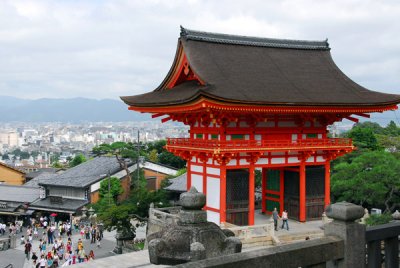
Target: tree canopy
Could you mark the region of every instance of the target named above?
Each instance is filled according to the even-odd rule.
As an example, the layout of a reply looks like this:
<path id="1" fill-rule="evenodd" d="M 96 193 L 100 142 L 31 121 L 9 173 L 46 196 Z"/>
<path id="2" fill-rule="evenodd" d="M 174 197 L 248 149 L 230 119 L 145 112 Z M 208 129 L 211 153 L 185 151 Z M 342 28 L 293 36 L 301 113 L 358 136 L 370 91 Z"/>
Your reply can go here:
<path id="1" fill-rule="evenodd" d="M 114 177 L 109 177 L 111 178 L 107 178 L 101 181 L 100 186 L 99 192 L 99 196 L 102 197 L 106 196 L 109 192 L 112 199 L 117 200 L 118 195 L 122 194 L 124 192 L 121 182 L 118 178 Z M 109 190 L 109 185 L 110 187 L 110 191 Z"/>
<path id="2" fill-rule="evenodd" d="M 80 154 L 76 155 L 69 163 L 69 167 L 74 167 L 82 163 L 87 161 L 86 157 L 84 155 Z"/>
<path id="3" fill-rule="evenodd" d="M 346 201 L 356 203 L 368 207 L 378 207 L 385 208 L 385 211 L 391 211 L 400 206 L 400 162 L 395 156 L 388 152 L 384 151 L 370 151 L 362 154 L 354 158 L 351 163 L 343 162 L 334 166 L 331 184 L 333 197 L 337 201 Z"/>

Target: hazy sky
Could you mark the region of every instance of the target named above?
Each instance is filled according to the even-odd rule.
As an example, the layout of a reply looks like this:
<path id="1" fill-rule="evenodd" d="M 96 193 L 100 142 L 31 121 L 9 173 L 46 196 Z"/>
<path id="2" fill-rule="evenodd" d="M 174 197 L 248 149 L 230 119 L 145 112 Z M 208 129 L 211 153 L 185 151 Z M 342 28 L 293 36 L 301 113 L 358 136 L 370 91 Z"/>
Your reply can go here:
<path id="1" fill-rule="evenodd" d="M 356 0 L 314 1 L 300 0 L 286 1 L 270 0 L 250 1 L 232 1 L 217 0 L 213 1 L 177 0 L 155 1 L 105 1 L 95 0 L 81 1 L 75 0 L 34 1 L 0 0 L 0 95 L 5 95 L 28 98 L 58 98 L 85 97 L 101 99 L 143 93 L 153 90 L 164 78 L 172 63 L 181 25 L 190 29 L 235 34 L 275 38 L 329 40 L 333 57 L 338 66 L 352 79 L 369 89 L 400 94 L 400 1 Z"/>

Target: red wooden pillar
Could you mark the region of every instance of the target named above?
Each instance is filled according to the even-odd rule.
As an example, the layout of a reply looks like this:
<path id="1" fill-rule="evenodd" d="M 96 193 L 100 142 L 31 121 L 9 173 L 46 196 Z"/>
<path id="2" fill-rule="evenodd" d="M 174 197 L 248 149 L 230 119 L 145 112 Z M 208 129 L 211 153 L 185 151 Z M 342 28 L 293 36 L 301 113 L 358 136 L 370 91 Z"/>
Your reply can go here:
<path id="1" fill-rule="evenodd" d="M 306 220 L 306 178 L 305 167 L 305 163 L 303 160 L 300 165 L 300 170 L 299 189 L 299 221 L 301 222 L 305 222 Z"/>
<path id="2" fill-rule="evenodd" d="M 191 186 L 191 159 L 187 160 L 187 190 L 189 190 Z"/>
<path id="3" fill-rule="evenodd" d="M 284 208 L 284 168 L 281 168 L 280 171 L 280 209 L 279 213 L 281 214 L 283 212 Z"/>
<path id="4" fill-rule="evenodd" d="M 266 169 L 264 168 L 262 168 L 262 187 L 262 213 L 266 213 L 266 194 L 267 180 Z"/>
<path id="5" fill-rule="evenodd" d="M 220 174 L 220 221 L 221 223 L 226 222 L 226 167 L 225 165 L 221 165 Z"/>
<path id="6" fill-rule="evenodd" d="M 327 161 L 325 163 L 325 197 L 324 201 L 325 207 L 329 205 L 330 203 L 330 163 L 331 162 Z"/>
<path id="7" fill-rule="evenodd" d="M 255 205 L 255 170 L 254 163 L 252 163 L 250 164 L 249 175 L 249 205 L 248 224 L 249 226 L 254 225 L 254 221 Z"/>

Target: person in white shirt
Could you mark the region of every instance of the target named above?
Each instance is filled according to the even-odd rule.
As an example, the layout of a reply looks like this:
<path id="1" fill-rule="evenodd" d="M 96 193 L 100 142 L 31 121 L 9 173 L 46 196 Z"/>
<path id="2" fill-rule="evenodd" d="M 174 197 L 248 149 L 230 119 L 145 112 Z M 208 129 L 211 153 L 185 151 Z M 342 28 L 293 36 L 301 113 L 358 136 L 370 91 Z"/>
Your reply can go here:
<path id="1" fill-rule="evenodd" d="M 287 210 L 284 210 L 282 213 L 282 217 L 281 217 L 283 222 L 282 223 L 281 229 L 284 229 L 285 224 L 287 228 L 287 230 L 289 230 L 288 221 L 288 215 Z"/>

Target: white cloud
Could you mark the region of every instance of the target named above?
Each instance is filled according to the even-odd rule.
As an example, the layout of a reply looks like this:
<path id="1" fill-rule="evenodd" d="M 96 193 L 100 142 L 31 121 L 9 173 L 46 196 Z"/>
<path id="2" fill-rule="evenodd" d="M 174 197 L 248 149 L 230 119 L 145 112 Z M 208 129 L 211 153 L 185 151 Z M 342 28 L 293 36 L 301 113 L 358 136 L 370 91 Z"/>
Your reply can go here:
<path id="1" fill-rule="evenodd" d="M 0 95 L 7 95 L 31 98 L 46 97 L 76 97 L 117 98 L 121 95 L 132 95 L 147 92 L 158 86 L 170 68 L 174 56 L 180 25 L 193 29 L 234 34 L 271 37 L 320 40 L 328 37 L 331 45 L 333 58 L 341 69 L 350 77 L 367 88 L 399 94 L 400 76 L 400 3 L 396 1 L 350 0 L 332 1 L 301 0 L 283 1 L 230 1 L 226 0 L 216 1 L 155 0 L 149 1 L 48 1 L 23 1 L 9 0 L 0 2 Z"/>

